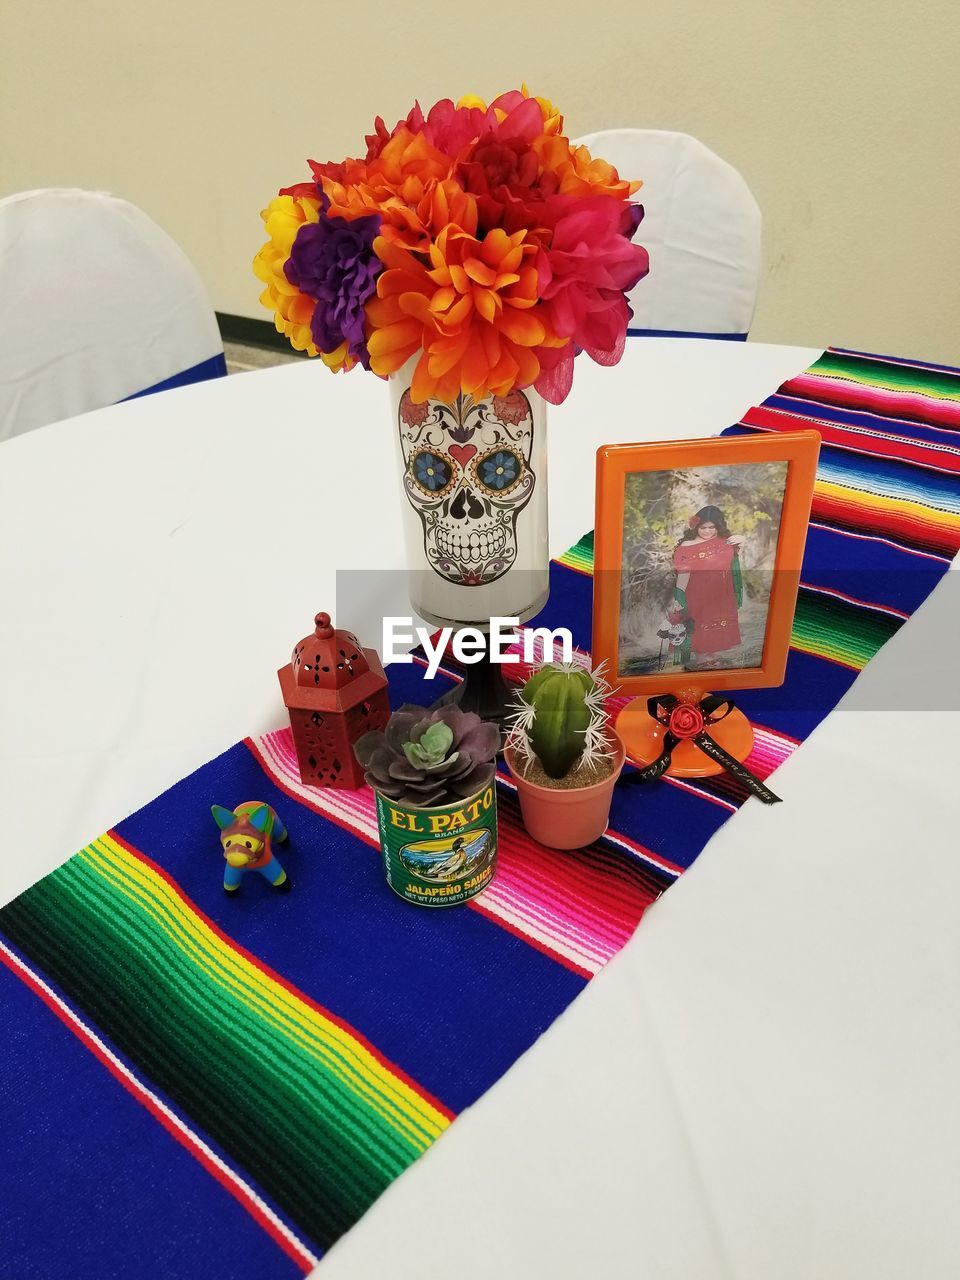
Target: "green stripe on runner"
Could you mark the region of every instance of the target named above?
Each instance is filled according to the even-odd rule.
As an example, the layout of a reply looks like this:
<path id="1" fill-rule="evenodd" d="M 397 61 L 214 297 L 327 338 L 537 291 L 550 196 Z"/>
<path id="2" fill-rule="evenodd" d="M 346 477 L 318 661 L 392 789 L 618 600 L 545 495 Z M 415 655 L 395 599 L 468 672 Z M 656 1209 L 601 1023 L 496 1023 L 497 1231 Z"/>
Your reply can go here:
<path id="1" fill-rule="evenodd" d="M 340 1046 L 324 1041 L 309 1024 L 297 1021 L 286 1005 L 275 1003 L 270 996 L 243 976 L 246 966 L 231 972 L 216 951 L 206 952 L 192 936 L 161 895 L 150 895 L 143 883 L 136 880 L 107 856 L 108 847 L 101 838 L 76 855 L 90 861 L 96 871 L 150 914 L 158 927 L 172 932 L 174 941 L 205 971 L 212 981 L 225 985 L 229 997 L 249 999 L 257 1006 L 250 1011 L 264 1020 L 276 1034 L 288 1037 L 300 1050 L 320 1056 L 325 1066 L 341 1079 L 346 1087 L 359 1094 L 405 1135 L 407 1140 L 420 1152 L 438 1136 L 438 1130 L 426 1128 L 423 1119 L 412 1114 L 384 1092 Z M 148 879 L 152 873 L 143 867 Z M 296 998 L 290 996 L 291 1006 Z"/>
<path id="2" fill-rule="evenodd" d="M 806 589 L 800 588 L 791 639 L 793 647 L 839 661 L 858 670 L 862 668 L 903 624 L 898 617 Z"/>
<path id="3" fill-rule="evenodd" d="M 960 399 L 960 375 L 872 360 L 868 357 L 851 357 L 828 351 L 812 366 L 801 375 L 805 377 L 820 375 L 846 378 L 865 385 L 887 387 L 898 392 L 911 391 L 942 399 Z"/>
<path id="4" fill-rule="evenodd" d="M 594 558 L 594 532 L 590 531 L 581 538 L 574 546 L 570 548 L 558 558 L 558 562 L 586 573 L 592 574 Z"/>
<path id="5" fill-rule="evenodd" d="M 417 1157 L 421 1148 L 406 1141 L 311 1055 L 300 1052 L 237 999 L 231 997 L 184 954 L 147 913 L 135 905 L 82 858 L 73 859 L 0 912 L 0 927 L 98 1022 L 99 1026 L 235 1158 L 316 1242 L 329 1244 L 347 1229 L 386 1186 Z"/>
<path id="6" fill-rule="evenodd" d="M 221 1029 L 174 993 L 139 992 L 112 985 L 114 975 L 104 966 L 84 966 L 83 938 L 73 947 L 63 935 L 55 939 L 56 952 L 50 951 L 50 933 L 42 916 L 36 923 L 33 939 L 16 930 L 14 936 L 96 1019 L 101 1027 L 127 1052 L 227 1150 L 238 1157 L 254 1177 L 316 1240 L 333 1239 L 355 1221 L 371 1198 L 395 1176 L 392 1170 L 361 1185 L 361 1159 L 352 1168 L 339 1138 L 315 1115 L 300 1113 L 296 1127 L 291 1127 L 290 1112 L 301 1104 L 286 1088 L 264 1079 L 259 1056 L 235 1042 L 225 1059 L 206 1061 L 209 1046 L 222 1040 Z M 314 1164 L 322 1159 L 328 1178 L 319 1180 Z M 112 937 L 98 935 L 98 942 L 113 950 Z M 159 1031 L 166 1016 L 172 1023 L 165 1034 Z M 183 1024 L 182 1009 L 187 1008 L 187 1025 Z"/>

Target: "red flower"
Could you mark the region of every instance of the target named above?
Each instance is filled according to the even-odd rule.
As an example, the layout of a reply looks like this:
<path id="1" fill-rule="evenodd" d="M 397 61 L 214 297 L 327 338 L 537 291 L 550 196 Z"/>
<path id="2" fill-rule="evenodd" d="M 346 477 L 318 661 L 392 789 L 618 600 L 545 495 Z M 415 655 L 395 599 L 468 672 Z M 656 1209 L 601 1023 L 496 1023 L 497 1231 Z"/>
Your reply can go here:
<path id="1" fill-rule="evenodd" d="M 688 527 L 692 529 L 698 528 L 700 523 L 699 517 L 696 515 L 694 515 L 689 518 L 688 523 Z"/>
<path id="2" fill-rule="evenodd" d="M 413 402 L 408 388 L 402 396 L 399 408 L 399 414 L 404 423 L 409 426 L 419 427 L 424 422 L 430 411 L 429 404 L 425 402 L 420 404 Z"/>
<path id="3" fill-rule="evenodd" d="M 542 224 L 541 212 L 545 199 L 557 191 L 559 183 L 555 175 L 543 169 L 533 145 L 543 130 L 543 119 L 537 99 L 522 99 L 499 120 L 488 121 L 474 145 L 466 151 L 455 173 L 465 190 L 477 197 L 479 225 L 483 231 L 502 225 L 510 234 L 519 229 L 531 231 Z"/>
<path id="4" fill-rule="evenodd" d="M 695 738 L 704 728 L 704 718 L 698 706 L 682 702 L 671 710 L 669 718 L 669 730 L 677 739 Z"/>
<path id="5" fill-rule="evenodd" d="M 515 390 L 504 396 L 494 396 L 493 401 L 493 413 L 501 422 L 515 426 L 522 422 L 529 414 L 529 407 L 527 399 L 520 392 Z"/>

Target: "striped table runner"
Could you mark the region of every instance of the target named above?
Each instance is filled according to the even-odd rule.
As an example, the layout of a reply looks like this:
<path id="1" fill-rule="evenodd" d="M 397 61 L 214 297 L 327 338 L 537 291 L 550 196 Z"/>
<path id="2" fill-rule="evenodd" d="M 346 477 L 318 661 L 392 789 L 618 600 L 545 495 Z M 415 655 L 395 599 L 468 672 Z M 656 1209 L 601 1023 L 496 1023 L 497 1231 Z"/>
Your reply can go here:
<path id="1" fill-rule="evenodd" d="M 597 844 L 572 854 L 545 850 L 525 836 L 510 780 L 500 778 L 500 865 L 491 889 L 462 909 L 429 912 L 406 905 L 388 890 L 379 864 L 372 794 L 308 789 L 300 784 L 288 731 L 240 743 L 116 826 L 0 911 L 0 1005 L 5 1041 L 0 1090 L 0 1273 L 21 1280 L 55 1276 L 173 1280 L 204 1275 L 265 1280 L 307 1272 L 380 1193 L 524 1052 L 631 936 L 647 906 L 678 877 L 745 797 L 733 779 L 666 780 L 641 793 L 627 781 L 616 790 L 609 831 Z M 825 439 L 785 686 L 737 695 L 758 731 L 750 767 L 764 778 L 794 750 L 934 587 L 960 545 L 960 373 L 946 369 L 833 349 L 753 411 L 734 430 L 790 430 L 813 422 Z M 234 900 L 222 895 L 220 845 L 209 807 L 262 799 L 277 807 L 291 834 L 283 857 L 295 888 L 281 896 L 253 876 Z M 580 648 L 590 650 L 592 539 L 587 537 L 553 565 L 551 601 L 539 622 L 569 625 Z M 416 665 L 390 669 L 392 701 L 432 699 Z"/>

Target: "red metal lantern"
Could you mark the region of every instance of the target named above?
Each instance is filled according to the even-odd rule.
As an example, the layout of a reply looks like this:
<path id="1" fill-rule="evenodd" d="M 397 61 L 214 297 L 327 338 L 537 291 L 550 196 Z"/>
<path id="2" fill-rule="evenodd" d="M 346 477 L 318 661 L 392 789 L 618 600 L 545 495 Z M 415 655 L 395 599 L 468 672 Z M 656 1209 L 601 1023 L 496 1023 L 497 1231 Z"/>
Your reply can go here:
<path id="1" fill-rule="evenodd" d="M 353 754 L 353 742 L 370 730 L 383 730 L 390 715 L 387 682 L 379 656 L 373 648 L 363 649 L 350 631 L 332 628 L 329 613 L 317 614 L 315 631 L 295 646 L 290 664 L 277 671 L 289 717 L 303 784 L 356 789 L 363 784 L 363 771 Z"/>

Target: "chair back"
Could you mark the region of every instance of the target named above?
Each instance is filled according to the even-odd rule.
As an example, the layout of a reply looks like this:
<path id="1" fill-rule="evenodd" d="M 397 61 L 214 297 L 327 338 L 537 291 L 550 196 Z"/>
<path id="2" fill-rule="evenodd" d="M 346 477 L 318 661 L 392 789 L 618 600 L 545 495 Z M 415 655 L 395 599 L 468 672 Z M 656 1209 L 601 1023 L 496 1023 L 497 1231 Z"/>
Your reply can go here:
<path id="1" fill-rule="evenodd" d="M 105 193 L 71 189 L 52 189 L 22 192 L 0 200 L 0 440 L 137 395 L 226 374 L 223 345 L 212 308 L 196 270 L 173 240 L 134 205 Z"/>
<path id="2" fill-rule="evenodd" d="M 643 186 L 634 198 L 644 205 L 644 217 L 634 239 L 649 250 L 650 271 L 629 296 L 634 314 L 630 334 L 658 334 L 745 339 L 753 318 L 761 267 L 761 212 L 742 175 L 695 138 L 679 132 L 622 128 L 600 131 L 574 140 L 616 167 L 621 177 L 642 180 Z"/>

